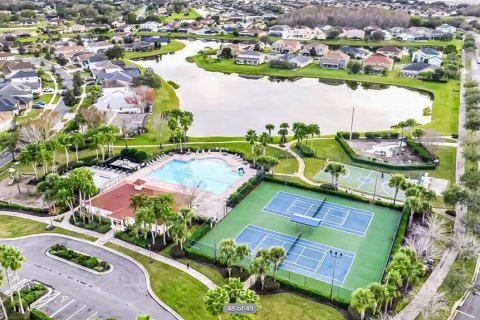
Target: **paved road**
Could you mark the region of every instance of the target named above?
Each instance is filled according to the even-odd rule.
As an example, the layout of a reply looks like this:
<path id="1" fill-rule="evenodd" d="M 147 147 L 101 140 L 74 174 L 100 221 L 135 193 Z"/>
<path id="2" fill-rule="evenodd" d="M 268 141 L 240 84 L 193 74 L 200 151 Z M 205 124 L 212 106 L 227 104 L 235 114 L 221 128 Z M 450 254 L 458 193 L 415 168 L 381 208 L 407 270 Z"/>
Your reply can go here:
<path id="1" fill-rule="evenodd" d="M 56 111 L 57 112 L 59 121 L 62 119 L 65 114 L 69 111 L 69 107 L 66 106 L 64 102 L 63 98 L 61 98 L 56 106 L 55 105 L 54 111 Z"/>
<path id="2" fill-rule="evenodd" d="M 59 74 L 62 79 L 66 85 L 68 89 L 74 88 L 73 87 L 73 76 L 61 68 L 57 65 L 53 65 L 57 74 Z M 23 60 L 29 61 L 33 64 L 36 65 L 40 65 L 41 60 L 34 58 L 26 58 Z M 44 61 L 45 67 L 45 69 L 50 70 L 52 66 L 52 64 Z"/>
<path id="3" fill-rule="evenodd" d="M 37 308 L 51 316 L 53 315 L 56 319 L 91 319 L 113 317 L 120 319 L 135 319 L 138 314 L 150 314 L 153 319 L 172 320 L 176 318 L 157 303 L 148 293 L 144 274 L 138 266 L 129 260 L 99 247 L 75 240 L 53 236 L 38 236 L 40 237 L 2 241 L 7 244 L 19 248 L 27 260 L 19 271 L 19 276 L 24 280 L 37 280 L 53 287 L 54 291 L 48 298 L 38 303 Z M 110 274 L 99 276 L 46 256 L 45 252 L 48 247 L 57 243 L 65 244 L 67 247 L 93 255 L 109 262 L 114 266 L 114 270 Z M 6 282 L 2 289 L 7 290 Z"/>

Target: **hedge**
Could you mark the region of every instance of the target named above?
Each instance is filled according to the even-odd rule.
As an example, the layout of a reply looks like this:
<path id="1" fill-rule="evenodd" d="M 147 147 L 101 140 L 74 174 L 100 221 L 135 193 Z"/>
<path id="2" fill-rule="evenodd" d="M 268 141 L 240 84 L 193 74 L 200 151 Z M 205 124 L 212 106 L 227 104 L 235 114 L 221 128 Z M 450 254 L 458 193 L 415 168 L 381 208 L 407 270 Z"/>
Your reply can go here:
<path id="1" fill-rule="evenodd" d="M 399 135 L 399 133 L 397 132 L 385 131 L 381 131 L 379 132 L 365 132 L 365 137 L 369 139 L 398 139 Z"/>
<path id="2" fill-rule="evenodd" d="M 427 161 L 438 164 L 438 158 L 423 146 L 422 144 L 415 141 L 409 137 L 407 137 L 406 139 L 405 137 L 406 144 L 412 149 L 414 154 L 418 155 L 422 160 Z"/>
<path id="3" fill-rule="evenodd" d="M 399 223 L 395 239 L 393 243 L 392 251 L 391 252 L 391 256 L 395 254 L 401 246 L 404 240 L 405 235 L 407 227 L 409 215 L 410 214 L 409 210 L 404 210 L 402 213 L 402 217 Z"/>
<path id="4" fill-rule="evenodd" d="M 28 207 L 20 205 L 13 203 L 9 204 L 5 202 L 1 201 L 0 202 L 0 209 L 8 210 L 16 212 L 33 213 L 43 214 L 47 215 L 48 213 L 48 209 L 39 208 L 33 207 Z"/>
<path id="5" fill-rule="evenodd" d="M 295 147 L 296 151 L 297 149 L 301 155 L 301 156 L 306 157 L 314 157 L 315 154 L 313 150 L 308 146 L 301 144 L 296 144 Z"/>
<path id="6" fill-rule="evenodd" d="M 178 84 L 171 80 L 167 81 L 167 83 L 174 89 L 178 89 L 180 86 Z"/>
<path id="7" fill-rule="evenodd" d="M 337 131 L 337 136 L 345 139 L 349 139 L 350 137 L 350 132 L 340 131 L 338 133 Z M 356 139 L 360 138 L 360 133 L 358 132 L 352 132 L 352 139 Z"/>
<path id="8" fill-rule="evenodd" d="M 353 162 L 358 163 L 376 166 L 379 167 L 396 170 L 432 170 L 436 169 L 436 165 L 433 163 L 429 163 L 421 165 L 396 165 L 388 163 L 381 161 L 371 159 L 363 158 L 356 154 L 346 141 L 344 139 L 337 135 L 335 139 Z"/>
<path id="9" fill-rule="evenodd" d="M 55 319 L 50 317 L 37 309 L 32 309 L 30 313 L 30 320 L 55 320 Z"/>
<path id="10" fill-rule="evenodd" d="M 264 175 L 260 176 L 255 176 L 251 178 L 240 186 L 237 190 L 231 194 L 230 195 L 227 200 L 227 206 L 233 208 L 251 192 L 263 179 Z"/>

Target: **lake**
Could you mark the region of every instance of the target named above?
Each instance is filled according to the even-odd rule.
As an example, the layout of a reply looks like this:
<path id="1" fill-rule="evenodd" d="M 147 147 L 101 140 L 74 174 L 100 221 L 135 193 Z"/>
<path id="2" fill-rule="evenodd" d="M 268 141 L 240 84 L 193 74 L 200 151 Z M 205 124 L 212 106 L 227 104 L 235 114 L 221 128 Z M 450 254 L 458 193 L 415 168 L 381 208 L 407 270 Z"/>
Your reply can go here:
<path id="1" fill-rule="evenodd" d="M 207 47 L 217 48 L 221 44 L 211 41 L 187 41 L 184 49 L 174 54 L 164 55 L 152 60 L 138 60 L 138 64 L 152 69 L 167 81 L 172 80 L 181 86 L 176 92 L 180 100 L 181 109 L 192 111 L 194 115 L 194 122 L 188 134 L 192 136 L 243 136 L 248 129 L 252 128 L 259 132 L 264 131 L 265 124 L 272 123 L 277 127 L 282 122 L 292 123 L 298 121 L 309 123 L 316 123 L 320 126 L 322 134 L 334 133 L 338 131 L 348 131 L 350 127 L 352 108 L 355 106 L 354 131 L 369 131 L 389 129 L 391 125 L 408 118 L 414 118 L 421 123 L 430 122 L 430 117 L 423 116 L 423 108 L 432 106 L 432 100 L 428 94 L 399 87 L 333 81 L 305 78 L 299 78 L 294 81 L 274 79 L 263 77 L 256 79 L 246 78 L 236 74 L 225 74 L 217 72 L 208 72 L 185 60 L 186 57 L 194 55 L 200 50 Z"/>

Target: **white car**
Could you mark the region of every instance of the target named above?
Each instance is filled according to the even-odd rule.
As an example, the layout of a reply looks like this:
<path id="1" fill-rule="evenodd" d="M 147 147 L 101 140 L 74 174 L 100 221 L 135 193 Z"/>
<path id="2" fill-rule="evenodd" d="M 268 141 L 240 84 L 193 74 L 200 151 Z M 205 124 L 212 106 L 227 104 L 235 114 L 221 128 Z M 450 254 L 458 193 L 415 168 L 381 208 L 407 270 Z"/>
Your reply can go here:
<path id="1" fill-rule="evenodd" d="M 45 93 L 53 93 L 54 91 L 55 90 L 51 88 L 47 88 L 42 91 Z"/>

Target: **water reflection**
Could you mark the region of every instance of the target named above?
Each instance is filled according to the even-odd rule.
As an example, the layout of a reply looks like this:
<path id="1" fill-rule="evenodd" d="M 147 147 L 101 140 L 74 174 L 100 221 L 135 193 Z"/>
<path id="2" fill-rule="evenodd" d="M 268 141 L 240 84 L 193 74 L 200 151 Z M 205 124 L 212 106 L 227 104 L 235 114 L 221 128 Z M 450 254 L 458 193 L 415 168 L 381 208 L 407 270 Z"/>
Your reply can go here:
<path id="1" fill-rule="evenodd" d="M 382 130 L 406 118 L 414 118 L 421 123 L 427 123 L 431 119 L 422 115 L 422 109 L 433 104 L 429 96 L 416 91 L 394 86 L 338 80 L 302 78 L 284 78 L 231 74 L 227 75 L 219 72 L 207 72 L 186 61 L 186 57 L 190 56 L 207 47 L 219 47 L 217 42 L 187 41 L 185 49 L 175 54 L 160 56 L 155 59 L 139 61 L 140 65 L 151 68 L 166 80 L 172 80 L 181 86 L 176 92 L 180 100 L 181 108 L 190 110 L 194 113 L 195 121 L 189 133 L 194 136 L 242 136 L 250 127 L 259 131 L 264 131 L 265 124 L 271 123 L 277 126 L 282 122 L 291 122 L 300 121 L 319 124 L 324 134 L 349 129 L 352 107 L 356 108 L 354 130 L 359 131 Z"/>

